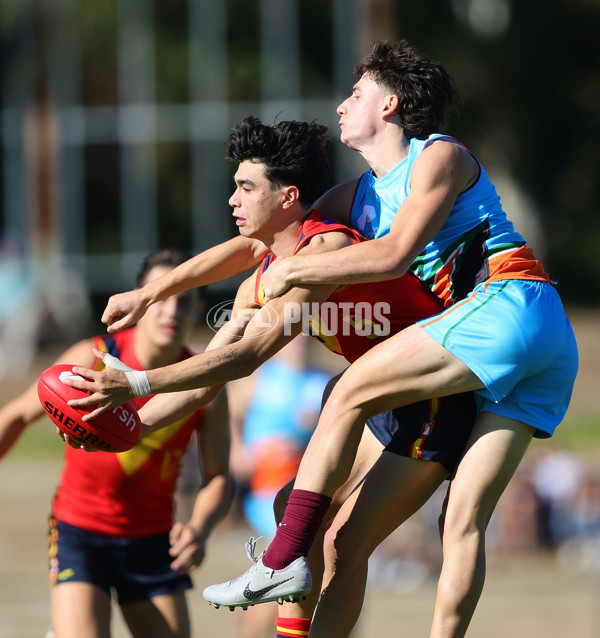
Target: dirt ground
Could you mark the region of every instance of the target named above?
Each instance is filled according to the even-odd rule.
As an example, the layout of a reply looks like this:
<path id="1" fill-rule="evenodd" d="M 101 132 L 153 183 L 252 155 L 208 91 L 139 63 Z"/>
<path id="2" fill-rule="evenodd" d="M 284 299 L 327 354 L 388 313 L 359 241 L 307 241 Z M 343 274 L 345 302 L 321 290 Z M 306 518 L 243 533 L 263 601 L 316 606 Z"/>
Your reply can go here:
<path id="1" fill-rule="evenodd" d="M 468 636 L 491 638 L 600 638 L 600 574 L 581 573 L 558 567 L 554 556 L 529 556 L 525 557 L 494 557 L 489 562 L 486 586 Z M 46 558 L 46 518 L 62 460 L 58 453 L 56 458 L 37 460 L 10 455 L 0 463 L 0 638 L 43 638 L 49 618 Z M 243 611 L 214 610 L 202 599 L 201 592 L 204 586 L 239 574 L 248 565 L 242 543 L 248 538 L 245 530 L 232 530 L 225 526 L 210 540 L 208 559 L 194 578 L 196 586 L 189 596 L 194 638 L 236 638 L 236 617 Z M 370 587 L 359 625 L 353 638 L 369 638 L 377 636 L 427 636 L 435 593 L 435 578 L 429 578 L 410 592 L 394 585 Z M 595 401 L 600 375 L 600 313 L 578 312 L 571 315 L 580 346 L 581 366 L 570 415 L 597 416 L 600 428 L 600 412 Z M 0 406 L 16 394 L 30 379 L 17 382 L 6 382 L 0 385 Z M 117 611 L 113 620 L 113 638 L 125 638 L 128 634 Z M 38 372 L 51 362 L 51 355 L 44 355 L 34 367 Z M 599 450 L 591 453 L 591 459 L 600 458 Z"/>

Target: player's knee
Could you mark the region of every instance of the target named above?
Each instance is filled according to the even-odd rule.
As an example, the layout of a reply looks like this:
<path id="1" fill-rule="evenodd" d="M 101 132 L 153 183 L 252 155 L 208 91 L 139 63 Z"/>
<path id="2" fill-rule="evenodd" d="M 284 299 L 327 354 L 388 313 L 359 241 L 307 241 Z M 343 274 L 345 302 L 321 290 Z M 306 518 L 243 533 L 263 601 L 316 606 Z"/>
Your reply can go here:
<path id="1" fill-rule="evenodd" d="M 466 540 L 472 540 L 479 542 L 477 539 L 483 538 L 487 524 L 487 518 L 483 512 L 478 508 L 474 506 L 465 506 L 464 508 L 458 507 L 450 507 L 440 518 L 440 533 L 444 547 L 463 542 Z"/>

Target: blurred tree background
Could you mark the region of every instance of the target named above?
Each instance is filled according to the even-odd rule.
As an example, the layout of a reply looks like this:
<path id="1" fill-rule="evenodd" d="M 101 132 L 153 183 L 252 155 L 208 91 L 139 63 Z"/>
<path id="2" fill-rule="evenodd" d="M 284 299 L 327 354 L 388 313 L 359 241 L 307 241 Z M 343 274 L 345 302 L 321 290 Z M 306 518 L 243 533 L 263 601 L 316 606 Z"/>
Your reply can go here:
<path id="1" fill-rule="evenodd" d="M 16 236 L 26 257 L 45 264 L 50 251 L 83 277 L 98 313 L 110 293 L 131 287 L 141 255 L 168 244 L 199 251 L 236 233 L 227 206 L 232 168 L 223 156 L 228 129 L 248 113 L 266 119 L 317 119 L 330 125 L 335 181 L 352 178 L 366 167 L 337 140 L 336 104 L 352 90 L 352 66 L 378 38 L 405 39 L 446 66 L 462 91 L 462 104 L 448 122 L 447 131 L 462 140 L 482 161 L 498 187 L 509 215 L 544 261 L 567 304 L 597 306 L 600 299 L 600 262 L 594 254 L 600 239 L 600 188 L 597 176 L 600 134 L 600 2 L 596 0 L 527 0 L 437 0 L 431 3 L 378 0 L 172 0 L 165 2 L 145 0 L 0 0 L 1 72 L 0 218 L 3 241 Z M 216 287 L 214 296 L 229 295 L 232 287 Z"/>

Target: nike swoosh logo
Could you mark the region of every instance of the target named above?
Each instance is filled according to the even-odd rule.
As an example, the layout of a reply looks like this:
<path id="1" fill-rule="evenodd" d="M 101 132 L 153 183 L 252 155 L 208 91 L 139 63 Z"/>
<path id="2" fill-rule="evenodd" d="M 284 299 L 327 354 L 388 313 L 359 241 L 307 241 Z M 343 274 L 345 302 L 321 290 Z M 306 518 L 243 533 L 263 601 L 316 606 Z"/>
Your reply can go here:
<path id="1" fill-rule="evenodd" d="M 259 590 L 254 591 L 249 588 L 250 582 L 246 586 L 243 592 L 244 597 L 249 600 L 253 600 L 258 598 L 269 592 L 279 586 L 293 579 L 293 576 L 266 587 Z"/>

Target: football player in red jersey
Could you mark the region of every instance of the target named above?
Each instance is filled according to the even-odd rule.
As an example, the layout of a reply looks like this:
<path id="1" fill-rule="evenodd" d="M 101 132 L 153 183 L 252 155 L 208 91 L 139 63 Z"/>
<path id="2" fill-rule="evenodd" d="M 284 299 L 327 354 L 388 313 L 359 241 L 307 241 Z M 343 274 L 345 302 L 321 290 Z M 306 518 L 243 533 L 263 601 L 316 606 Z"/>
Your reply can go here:
<path id="1" fill-rule="evenodd" d="M 261 277 L 277 257 L 334 250 L 361 242 L 359 233 L 312 211 L 311 204 L 325 189 L 329 173 L 323 148 L 325 128 L 315 123 L 281 122 L 271 127 L 249 117 L 234 129 L 229 142 L 229 157 L 239 164 L 235 177 L 236 189 L 230 200 L 240 235 L 261 241 L 269 249 L 259 267 L 238 289 L 230 321 L 224 324 L 206 352 L 187 361 L 145 372 L 152 393 L 161 393 L 139 411 L 144 424 L 155 425 L 157 413 L 199 391 L 195 388 L 218 384 L 248 375 L 303 330 L 351 361 L 419 319 L 437 313 L 442 304 L 411 274 L 392 280 L 344 286 L 328 285 L 294 287 L 282 296 L 265 303 Z M 379 542 L 418 509 L 451 473 L 469 434 L 475 414 L 471 393 L 420 402 L 373 417 L 361 434 L 358 455 L 347 480 L 326 506 L 331 516 L 348 497 L 371 524 Z M 203 596 L 216 605 L 249 607 L 257 602 L 291 599 L 286 590 L 288 580 L 302 581 L 304 594 L 313 589 L 313 597 L 296 611 L 286 610 L 277 621 L 281 635 L 305 635 L 320 586 L 312 582 L 303 558 L 292 564 L 284 578 L 267 581 L 254 578 L 271 572 L 258 557 L 246 577 L 236 581 L 239 590 L 232 596 L 220 586 L 208 587 Z M 93 393 L 90 397 L 70 403 L 80 406 L 102 405 L 89 414 L 89 418 L 132 397 L 132 388 L 124 373 L 110 367 L 101 372 L 77 367 L 73 371 L 93 381 L 73 381 L 68 384 Z M 296 489 L 289 497 L 308 511 L 319 508 Z M 284 522 L 289 534 L 295 535 L 293 521 Z M 317 563 L 310 565 L 317 580 L 321 572 Z M 300 621 L 288 623 L 286 615 L 300 615 Z M 323 561 L 317 551 L 310 560 Z M 250 541 L 249 552 L 253 557 L 254 541 Z M 357 500 L 359 494 L 370 496 Z"/>
<path id="2" fill-rule="evenodd" d="M 57 638 L 84 638 L 110 635 L 111 599 L 114 594 L 133 637 L 189 638 L 190 626 L 185 591 L 192 586 L 189 574 L 200 565 L 204 557 L 206 539 L 230 505 L 230 489 L 228 471 L 229 433 L 226 395 L 222 391 L 204 408 L 200 406 L 217 393 L 216 388 L 189 410 L 189 416 L 172 420 L 168 426 L 155 433 L 147 433 L 131 451 L 115 454 L 100 452 L 90 454 L 66 445 L 64 464 L 52 506 L 49 556 L 52 628 Z M 119 357 L 135 369 L 159 367 L 187 359 L 193 354 L 184 342 L 198 315 L 198 291 L 190 291 L 166 298 L 154 307 L 134 326 L 116 334 L 82 340 L 65 351 L 55 363 L 78 364 L 100 369 L 103 362 L 92 355 L 92 347 Z M 204 485 L 196 497 L 189 520 L 174 522 L 174 495 L 180 462 L 193 435 L 197 435 L 198 452 L 202 461 Z M 35 385 L 0 410 L 0 457 L 6 454 L 25 428 L 44 414 Z M 183 251 L 164 250 L 146 257 L 137 279 L 140 287 L 180 264 L 188 257 Z M 134 400 L 138 409 L 150 398 Z"/>

